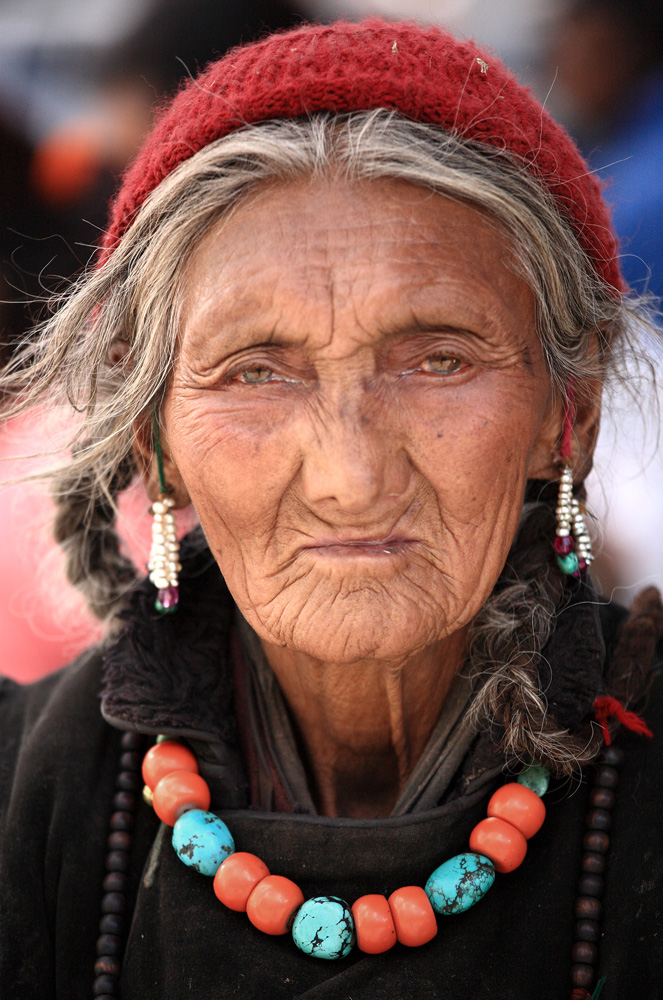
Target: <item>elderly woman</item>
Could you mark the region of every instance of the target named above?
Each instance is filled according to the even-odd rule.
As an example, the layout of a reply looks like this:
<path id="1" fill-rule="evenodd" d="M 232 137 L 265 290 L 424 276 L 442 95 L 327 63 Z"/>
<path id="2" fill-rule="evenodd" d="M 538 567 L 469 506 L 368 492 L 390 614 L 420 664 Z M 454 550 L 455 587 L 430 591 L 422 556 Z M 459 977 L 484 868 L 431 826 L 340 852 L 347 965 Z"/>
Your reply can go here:
<path id="1" fill-rule="evenodd" d="M 597 598 L 586 572 L 592 556 L 582 499 L 598 425 L 602 387 L 632 338 L 634 308 L 623 287 L 606 207 L 572 141 L 492 57 L 433 28 L 373 22 L 296 29 L 231 53 L 185 87 L 165 112 L 121 185 L 97 265 L 48 322 L 4 384 L 20 408 L 41 399 L 65 400 L 82 412 L 70 459 L 56 480 L 56 538 L 67 550 L 70 576 L 109 627 L 106 641 L 64 671 L 28 688 L 6 685 L 3 701 L 2 981 L 6 997 L 109 997 L 530 998 L 654 996 L 659 980 L 661 855 L 655 844 L 663 772 L 635 703 L 647 688 L 663 617 L 657 592 L 641 594 L 630 614 Z M 155 518 L 149 579 L 139 583 L 113 529 L 117 495 L 140 474 Z M 200 525 L 178 546 L 175 512 L 192 504 Z M 654 690 L 644 717 L 656 729 Z"/>

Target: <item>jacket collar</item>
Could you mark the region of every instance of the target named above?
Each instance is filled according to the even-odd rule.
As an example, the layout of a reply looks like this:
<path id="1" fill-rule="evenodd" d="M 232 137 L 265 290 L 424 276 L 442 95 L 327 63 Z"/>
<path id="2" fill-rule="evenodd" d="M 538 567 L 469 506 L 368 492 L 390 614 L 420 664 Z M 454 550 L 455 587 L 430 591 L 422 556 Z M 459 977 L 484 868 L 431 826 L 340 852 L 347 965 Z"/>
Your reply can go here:
<path id="1" fill-rule="evenodd" d="M 233 672 L 230 655 L 230 633 L 235 609 L 234 602 L 198 528 L 183 540 L 180 600 L 176 614 L 160 615 L 154 608 L 155 587 L 146 578 L 132 591 L 120 616 L 119 629 L 105 650 L 102 689 L 102 715 L 114 726 L 149 733 L 176 732 L 183 736 L 225 741 L 234 737 L 232 704 Z M 561 728 L 576 730 L 590 714 L 594 699 L 602 690 L 606 653 L 599 602 L 591 585 L 580 581 L 570 581 L 568 603 L 558 617 L 555 630 L 544 651 L 542 685 L 551 712 Z"/>

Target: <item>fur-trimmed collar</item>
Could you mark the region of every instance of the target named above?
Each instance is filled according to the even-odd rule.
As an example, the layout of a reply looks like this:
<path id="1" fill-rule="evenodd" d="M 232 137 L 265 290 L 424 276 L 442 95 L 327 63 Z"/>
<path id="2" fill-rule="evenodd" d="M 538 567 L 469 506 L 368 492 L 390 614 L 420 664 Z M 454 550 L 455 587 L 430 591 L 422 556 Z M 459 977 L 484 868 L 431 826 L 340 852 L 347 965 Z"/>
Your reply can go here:
<path id="1" fill-rule="evenodd" d="M 133 591 L 121 616 L 121 629 L 106 652 L 103 677 L 102 708 L 105 718 L 114 725 L 151 733 L 173 731 L 220 740 L 230 738 L 234 727 L 232 719 L 232 668 L 229 651 L 229 635 L 236 608 L 211 553 L 201 542 L 200 531 L 195 531 L 182 543 L 182 571 L 180 579 L 180 602 L 176 614 L 160 615 L 154 608 L 154 586 L 146 579 Z M 569 602 L 559 616 L 553 636 L 545 648 L 542 683 L 550 710 L 562 728 L 574 730 L 589 716 L 595 696 L 602 691 L 606 649 L 604 630 L 627 613 L 615 609 L 602 625 L 600 603 L 590 584 L 571 582 Z"/>

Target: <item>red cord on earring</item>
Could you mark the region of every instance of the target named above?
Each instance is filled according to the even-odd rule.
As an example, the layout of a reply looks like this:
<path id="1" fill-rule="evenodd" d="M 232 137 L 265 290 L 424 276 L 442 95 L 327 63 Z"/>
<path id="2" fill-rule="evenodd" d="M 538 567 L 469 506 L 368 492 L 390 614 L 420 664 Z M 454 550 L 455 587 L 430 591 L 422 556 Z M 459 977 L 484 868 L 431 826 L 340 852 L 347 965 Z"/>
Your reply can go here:
<path id="1" fill-rule="evenodd" d="M 616 698 L 607 695 L 597 697 L 593 703 L 594 717 L 601 728 L 604 741 L 608 747 L 611 743 L 611 737 L 608 725 L 608 718 L 614 718 L 632 732 L 652 738 L 653 734 L 643 719 L 635 713 L 627 710 Z"/>

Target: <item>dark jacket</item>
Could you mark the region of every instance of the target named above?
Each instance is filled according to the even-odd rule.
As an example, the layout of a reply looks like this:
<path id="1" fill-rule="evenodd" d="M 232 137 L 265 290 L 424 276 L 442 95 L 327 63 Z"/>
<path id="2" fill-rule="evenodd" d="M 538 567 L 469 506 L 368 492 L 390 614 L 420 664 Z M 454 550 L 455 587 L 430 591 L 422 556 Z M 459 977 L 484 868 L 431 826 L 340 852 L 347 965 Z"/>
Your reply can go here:
<path id="1" fill-rule="evenodd" d="M 489 735 L 480 735 L 450 792 L 435 810 L 389 820 L 362 821 L 258 811 L 249 807 L 246 772 L 234 728 L 232 675 L 228 647 L 233 605 L 214 568 L 201 563 L 197 581 L 175 617 L 157 619 L 148 587 L 136 592 L 121 635 L 108 649 L 92 651 L 66 669 L 26 688 L 6 682 L 0 702 L 0 996 L 5 1000 L 75 1000 L 91 997 L 110 816 L 120 753 L 121 728 L 148 733 L 167 731 L 189 738 L 212 790 L 212 805 L 228 823 L 238 847 L 263 857 L 272 872 L 286 875 L 300 884 L 305 896 L 332 894 L 350 901 L 367 892 L 387 893 L 402 885 L 423 885 L 435 866 L 466 848 L 470 830 L 484 816 L 489 793 L 505 779 Z M 570 972 L 576 901 L 590 780 L 554 784 L 546 797 L 547 817 L 520 869 L 499 877 L 485 899 L 461 916 L 439 918 L 439 935 L 425 948 L 396 947 L 382 956 L 365 956 L 356 949 L 343 961 L 320 961 L 301 954 L 289 937 L 268 937 L 253 928 L 244 915 L 228 911 L 213 897 L 212 880 L 182 865 L 150 808 L 137 802 L 121 996 L 126 1000 L 316 997 L 343 1000 L 423 1000 L 448 997 L 457 1000 L 563 1000 L 571 995 Z M 616 740 L 626 753 L 615 807 L 605 888 L 599 970 L 606 980 L 601 1000 L 663 997 L 663 852 L 660 847 L 663 792 L 663 706 L 659 685 L 654 684 L 644 713 L 657 738 L 651 741 L 622 731 Z M 605 647 L 614 648 L 625 613 L 604 607 L 600 630 L 595 609 L 579 599 L 560 620 L 556 658 L 560 666 L 547 694 L 557 713 L 585 717 L 601 684 Z M 649 638 L 637 648 L 653 648 L 651 624 L 644 626 Z"/>

